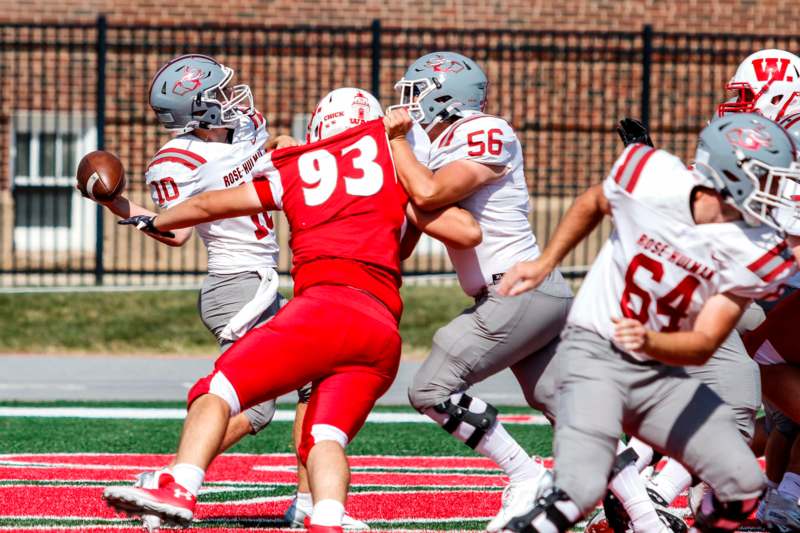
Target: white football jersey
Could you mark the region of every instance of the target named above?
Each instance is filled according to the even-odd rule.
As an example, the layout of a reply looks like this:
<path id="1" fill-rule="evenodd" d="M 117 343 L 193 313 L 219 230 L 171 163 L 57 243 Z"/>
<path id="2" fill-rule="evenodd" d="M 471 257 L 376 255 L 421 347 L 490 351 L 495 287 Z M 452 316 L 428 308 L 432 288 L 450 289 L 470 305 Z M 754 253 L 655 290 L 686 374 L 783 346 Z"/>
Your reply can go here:
<path id="1" fill-rule="evenodd" d="M 783 237 L 766 225 L 751 227 L 742 221 L 698 225 L 694 222 L 691 209 L 691 191 L 704 183 L 703 178 L 687 169 L 678 158 L 664 151 L 638 144 L 628 147 L 613 167 L 602 187 L 610 204 L 615 228 L 593 264 L 574 302 L 568 319 L 568 323 L 591 330 L 608 339 L 614 338 L 612 318 L 624 317 L 636 318 L 651 330 L 668 332 L 690 330 L 704 303 L 716 293 L 730 293 L 749 298 L 771 298 L 780 293 L 782 286 L 796 270 L 794 259 Z M 643 353 L 630 354 L 641 360 L 649 359 Z"/>
<path id="2" fill-rule="evenodd" d="M 469 196 L 458 202 L 459 206 L 469 211 L 481 227 L 483 238 L 481 243 L 473 249 L 459 250 L 448 248 L 448 253 L 456 271 L 463 290 L 469 295 L 474 296 L 484 287 L 492 283 L 493 276 L 503 274 L 518 262 L 535 259 L 540 253 L 528 219 L 531 208 L 528 189 L 524 173 L 524 165 L 521 145 L 512 127 L 502 119 L 481 113 L 473 112 L 454 123 L 440 134 L 432 143 L 428 166 L 431 170 L 435 171 L 454 161 L 469 160 L 494 166 L 504 167 L 506 171 L 501 177 L 480 187 Z"/>
<path id="3" fill-rule="evenodd" d="M 431 147 L 432 144 L 426 132 L 420 125 L 415 123 L 409 131 L 406 136 L 411 146 L 417 160 L 423 165 L 427 167 L 429 163 Z"/>
<path id="4" fill-rule="evenodd" d="M 252 180 L 252 172 L 258 159 L 265 155 L 265 144 L 269 137 L 266 127 L 266 121 L 259 112 L 241 116 L 239 125 L 233 130 L 231 143 L 206 142 L 189 133 L 177 136 L 167 142 L 151 161 L 146 172 L 146 179 L 153 201 L 163 209 L 176 205 L 198 193 L 235 187 Z M 219 220 L 198 225 L 196 229 L 208 249 L 208 269 L 209 273 L 228 274 L 276 267 L 279 249 L 273 229 L 274 225 L 268 212 L 256 215 Z"/>

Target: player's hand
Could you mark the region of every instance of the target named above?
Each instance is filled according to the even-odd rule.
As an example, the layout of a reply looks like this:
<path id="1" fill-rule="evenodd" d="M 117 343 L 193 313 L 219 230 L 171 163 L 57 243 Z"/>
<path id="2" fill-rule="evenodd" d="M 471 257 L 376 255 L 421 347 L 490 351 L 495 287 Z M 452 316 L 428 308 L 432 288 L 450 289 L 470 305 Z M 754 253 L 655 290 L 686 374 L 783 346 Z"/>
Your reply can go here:
<path id="1" fill-rule="evenodd" d="M 387 135 L 390 140 L 398 138 L 404 138 L 413 125 L 413 121 L 405 108 L 398 108 L 396 109 L 391 109 L 386 115 L 383 120 Z"/>
<path id="2" fill-rule="evenodd" d="M 118 224 L 123 225 L 133 225 L 139 230 L 149 234 L 162 237 L 172 238 L 176 237 L 174 233 L 170 231 L 164 231 L 158 230 L 155 226 L 155 222 L 156 216 L 144 215 L 137 215 L 118 221 Z"/>
<path id="3" fill-rule="evenodd" d="M 644 351 L 647 340 L 647 329 L 637 320 L 629 318 L 611 318 L 615 326 L 613 337 L 614 342 L 622 349 L 629 352 Z"/>
<path id="4" fill-rule="evenodd" d="M 299 146 L 300 142 L 294 138 L 288 135 L 279 135 L 275 137 L 268 140 L 265 145 L 266 151 L 272 151 L 272 150 L 290 147 Z"/>
<path id="5" fill-rule="evenodd" d="M 625 147 L 631 144 L 637 144 L 635 143 L 645 144 L 652 147 L 654 146 L 647 129 L 640 121 L 630 118 L 625 118 L 619 122 L 616 129 Z"/>
<path id="6" fill-rule="evenodd" d="M 539 286 L 552 271 L 554 267 L 540 259 L 521 262 L 515 265 L 504 274 L 497 289 L 499 294 L 503 296 L 515 296 L 534 289 Z"/>

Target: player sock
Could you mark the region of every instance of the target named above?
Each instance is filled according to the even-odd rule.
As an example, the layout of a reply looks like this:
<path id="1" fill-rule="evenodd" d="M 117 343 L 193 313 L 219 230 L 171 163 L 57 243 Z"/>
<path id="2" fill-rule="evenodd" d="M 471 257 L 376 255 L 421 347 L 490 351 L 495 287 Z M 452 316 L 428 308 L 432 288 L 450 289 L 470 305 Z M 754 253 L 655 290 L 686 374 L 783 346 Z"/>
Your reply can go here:
<path id="1" fill-rule="evenodd" d="M 684 466 L 674 459 L 670 458 L 662 470 L 655 476 L 651 480 L 648 487 L 659 494 L 667 503 L 671 503 L 674 499 L 684 491 L 688 489 L 691 484 L 692 478 L 691 474 L 686 470 Z"/>
<path id="2" fill-rule="evenodd" d="M 311 523 L 315 525 L 326 526 L 341 526 L 345 510 L 343 504 L 333 499 L 323 499 L 313 505 L 313 511 L 311 517 Z"/>
<path id="3" fill-rule="evenodd" d="M 297 491 L 296 494 L 296 507 L 310 515 L 313 508 L 313 501 L 311 493 L 307 492 L 301 492 Z"/>
<path id="4" fill-rule="evenodd" d="M 639 473 L 635 464 L 629 464 L 614 477 L 609 485 L 610 489 L 623 505 L 629 516 L 634 532 L 646 531 L 661 532 L 666 530 L 656 511 L 655 506 L 648 496 L 644 482 Z"/>
<path id="5" fill-rule="evenodd" d="M 539 478 L 545 470 L 541 464 L 529 456 L 525 450 L 519 445 L 498 421 L 481 441 L 474 450 L 495 462 L 505 473 L 512 483 Z"/>
<path id="6" fill-rule="evenodd" d="M 204 470 L 194 465 L 186 463 L 181 463 L 172 467 L 171 471 L 176 483 L 180 485 L 196 496 L 203 482 L 205 473 Z"/>
<path id="7" fill-rule="evenodd" d="M 638 472 L 642 472 L 647 466 L 649 466 L 653 459 L 653 450 L 650 446 L 634 437 L 629 440 L 628 446 L 632 448 L 637 453 L 638 457 L 636 461 L 636 465 Z"/>
<path id="8" fill-rule="evenodd" d="M 800 474 L 790 472 L 785 473 L 783 478 L 777 489 L 779 493 L 787 496 L 796 501 L 800 498 Z"/>

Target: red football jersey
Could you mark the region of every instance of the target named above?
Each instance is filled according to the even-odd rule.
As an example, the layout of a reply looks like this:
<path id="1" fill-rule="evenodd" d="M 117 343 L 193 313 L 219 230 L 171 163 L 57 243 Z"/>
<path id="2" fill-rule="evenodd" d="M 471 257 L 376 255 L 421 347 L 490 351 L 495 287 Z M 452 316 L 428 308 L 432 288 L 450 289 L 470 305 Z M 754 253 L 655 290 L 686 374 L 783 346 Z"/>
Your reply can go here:
<path id="1" fill-rule="evenodd" d="M 368 291 L 386 304 L 398 319 L 403 309 L 398 290 L 401 282 L 399 246 L 407 199 L 397 179 L 382 120 L 376 120 L 312 144 L 274 151 L 259 167 L 254 183 L 265 210 L 284 210 L 291 229 L 290 247 L 293 253 L 293 275 L 296 295 L 312 285 L 326 284 L 347 285 Z"/>

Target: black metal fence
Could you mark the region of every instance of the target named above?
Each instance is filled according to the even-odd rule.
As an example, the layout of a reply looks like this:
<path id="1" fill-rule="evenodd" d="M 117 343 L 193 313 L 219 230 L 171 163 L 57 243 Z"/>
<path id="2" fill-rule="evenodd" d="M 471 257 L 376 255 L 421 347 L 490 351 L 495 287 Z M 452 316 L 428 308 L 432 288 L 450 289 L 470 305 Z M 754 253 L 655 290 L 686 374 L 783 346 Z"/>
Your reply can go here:
<path id="1" fill-rule="evenodd" d="M 415 57 L 439 49 L 454 49 L 477 60 L 490 78 L 488 111 L 510 120 L 522 141 L 533 205 L 532 226 L 544 243 L 573 197 L 589 184 L 599 182 L 622 149 L 612 128 L 624 116 L 639 117 L 651 126 L 656 143 L 689 159 L 695 136 L 723 96 L 723 86 L 740 60 L 756 49 L 771 47 L 798 50 L 798 38 L 789 37 L 655 33 L 648 26 L 637 32 L 587 32 L 403 29 L 384 27 L 377 21 L 366 27 L 315 27 L 199 26 L 150 27 L 109 24 L 101 16 L 95 24 L 0 24 L 0 76 L 4 98 L 0 99 L 0 123 L 6 133 L 0 141 L 0 231 L 0 287 L 87 285 L 129 285 L 196 284 L 206 269 L 205 249 L 196 237 L 181 249 L 171 249 L 126 228 L 118 228 L 111 215 L 73 191 L 75 166 L 82 154 L 98 147 L 117 152 L 127 169 L 129 198 L 150 206 L 143 178 L 146 163 L 169 135 L 157 126 L 147 103 L 147 86 L 152 75 L 167 59 L 181 53 L 196 52 L 213 55 L 236 70 L 238 79 L 249 84 L 272 132 L 303 134 L 308 113 L 323 94 L 338 86 L 359 86 L 370 90 L 387 105 L 396 98 L 392 86 Z M 408 275 L 442 274 L 452 270 L 444 252 L 436 243 L 425 241 L 404 267 Z M 566 260 L 565 271 L 580 275 L 591 262 L 609 228 L 605 225 Z M 287 227 L 278 223 L 282 247 L 281 270 L 288 271 Z"/>

